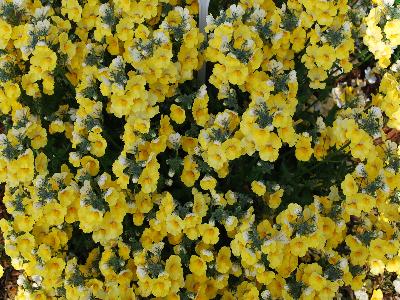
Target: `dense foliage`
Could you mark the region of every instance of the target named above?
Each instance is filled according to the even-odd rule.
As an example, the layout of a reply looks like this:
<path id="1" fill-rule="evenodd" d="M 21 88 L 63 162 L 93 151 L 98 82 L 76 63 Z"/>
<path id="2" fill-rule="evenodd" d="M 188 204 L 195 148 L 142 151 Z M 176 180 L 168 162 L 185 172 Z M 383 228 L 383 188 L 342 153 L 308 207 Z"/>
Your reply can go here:
<path id="1" fill-rule="evenodd" d="M 400 121 L 400 0 L 271 0 L 211 1 L 205 32 L 198 28 L 198 3 L 194 0 L 0 0 L 0 116 L 3 132 L 0 136 L 0 182 L 4 183 L 5 193 L 3 201 L 10 217 L 0 220 L 0 226 L 5 242 L 4 248 L 14 268 L 22 271 L 17 299 L 132 299 L 153 298 L 180 299 L 331 299 L 338 296 L 379 299 L 400 292 L 400 226 L 400 150 L 397 137 Z M 205 63 L 207 67 L 206 83 L 199 85 L 198 72 Z"/>

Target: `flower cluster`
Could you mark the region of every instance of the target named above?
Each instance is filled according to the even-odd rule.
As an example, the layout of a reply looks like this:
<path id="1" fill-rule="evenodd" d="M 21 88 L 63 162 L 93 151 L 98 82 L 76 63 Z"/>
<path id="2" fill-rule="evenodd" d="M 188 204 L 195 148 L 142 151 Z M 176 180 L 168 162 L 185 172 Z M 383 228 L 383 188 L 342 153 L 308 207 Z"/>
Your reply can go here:
<path id="1" fill-rule="evenodd" d="M 331 299 L 342 295 L 380 299 L 389 291 L 400 290 L 400 230 L 400 148 L 396 133 L 400 128 L 400 63 L 391 63 L 391 55 L 400 35 L 398 5 L 391 1 L 374 1 L 365 6 L 366 1 L 242 0 L 220 8 L 213 7 L 204 34 L 197 26 L 198 2 L 193 0 L 36 1 L 24 0 L 0 1 L 0 119 L 0 183 L 4 183 L 4 204 L 10 217 L 0 220 L 0 228 L 5 240 L 4 248 L 14 268 L 21 270 L 17 299 L 131 299 L 153 297 L 160 299 Z M 346 74 L 352 70 L 362 71 L 371 61 L 360 61 L 364 56 L 362 41 L 379 60 L 380 68 L 367 69 L 358 80 L 349 81 Z M 207 83 L 199 85 L 195 77 L 205 62 L 209 68 Z M 380 286 L 371 284 L 379 275 L 393 280 Z M 365 31 L 360 24 L 357 15 L 367 15 Z M 384 41 L 375 33 L 383 25 Z M 380 51 L 389 46 L 389 56 Z"/>
<path id="2" fill-rule="evenodd" d="M 366 27 L 363 40 L 365 44 L 378 61 L 379 67 L 386 68 L 391 64 L 391 60 L 394 51 L 400 44 L 400 37 L 399 33 L 400 21 L 400 5 L 398 1 L 388 0 L 375 0 L 375 6 L 370 10 L 369 15 L 365 17 L 365 23 Z"/>

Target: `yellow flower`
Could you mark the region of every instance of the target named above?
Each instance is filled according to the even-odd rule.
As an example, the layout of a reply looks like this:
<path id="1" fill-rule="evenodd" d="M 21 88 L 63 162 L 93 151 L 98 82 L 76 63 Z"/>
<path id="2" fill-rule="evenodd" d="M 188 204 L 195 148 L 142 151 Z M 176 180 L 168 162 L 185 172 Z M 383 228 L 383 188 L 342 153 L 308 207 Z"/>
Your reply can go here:
<path id="1" fill-rule="evenodd" d="M 306 31 L 301 27 L 296 27 L 298 28 L 294 29 L 292 33 L 291 32 L 290 41 L 291 41 L 293 50 L 297 52 L 301 51 L 304 47 L 304 46 L 306 39 Z"/>
<path id="2" fill-rule="evenodd" d="M 219 238 L 219 229 L 216 227 L 210 224 L 203 224 L 199 225 L 199 230 L 202 237 L 202 241 L 207 244 L 215 244 L 218 242 Z"/>
<path id="3" fill-rule="evenodd" d="M 371 300 L 382 300 L 383 298 L 383 293 L 381 289 L 376 289 L 378 290 L 374 290 L 372 296 L 371 295 Z"/>
<path id="4" fill-rule="evenodd" d="M 62 32 L 59 37 L 60 47 L 60 51 L 63 53 L 68 55 L 69 59 L 72 59 L 76 52 L 76 46 L 73 42 L 69 40 L 68 35 L 66 32 Z"/>
<path id="5" fill-rule="evenodd" d="M 200 182 L 200 185 L 203 190 L 214 190 L 216 186 L 217 182 L 215 178 L 211 176 L 206 176 L 202 178 Z"/>
<path id="6" fill-rule="evenodd" d="M 128 95 L 117 95 L 113 94 L 110 99 L 111 100 L 109 108 L 111 113 L 120 118 L 123 116 L 128 114 L 131 108 L 132 102 L 132 101 Z"/>
<path id="7" fill-rule="evenodd" d="M 36 243 L 33 235 L 29 233 L 24 233 L 24 234 L 17 237 L 16 241 L 16 245 L 17 249 L 21 255 L 27 259 L 31 259 L 33 257 L 32 252 L 31 250 L 34 249 Z"/>
<path id="8" fill-rule="evenodd" d="M 237 291 L 238 299 L 242 299 L 255 300 L 260 299 L 260 297 L 259 292 L 256 286 L 252 283 L 245 281 L 244 281 L 237 287 Z"/>
<path id="9" fill-rule="evenodd" d="M 39 80 L 38 75 L 33 73 L 23 74 L 21 83 L 22 87 L 28 95 L 34 97 L 38 97 L 40 93 L 39 86 L 39 85 L 35 82 Z"/>
<path id="10" fill-rule="evenodd" d="M 341 183 L 341 187 L 343 191 L 343 192 L 346 196 L 350 196 L 356 194 L 358 191 L 358 186 L 353 177 L 351 174 L 347 174 L 345 177 L 344 181 Z"/>
<path id="11" fill-rule="evenodd" d="M 49 226 L 56 225 L 54 226 L 60 225 L 64 222 L 64 218 L 66 214 L 67 210 L 67 208 L 58 203 L 54 202 L 49 202 L 44 208 L 44 214 L 46 217 L 46 222 Z"/>
<path id="12" fill-rule="evenodd" d="M 79 4 L 77 0 L 62 0 L 62 4 L 61 13 L 64 15 L 68 14 L 68 19 L 72 20 L 76 22 L 79 22 L 81 18 L 82 8 Z"/>
<path id="13" fill-rule="evenodd" d="M 368 249 L 361 245 L 353 245 L 355 246 L 351 247 L 350 260 L 352 264 L 357 265 L 364 265 L 366 260 L 367 259 L 369 254 Z"/>
<path id="14" fill-rule="evenodd" d="M 39 68 L 43 72 L 48 71 L 52 71 L 55 69 L 57 60 L 57 55 L 51 49 L 46 46 L 36 46 L 33 52 L 33 56 L 31 57 L 30 61 L 32 65 Z"/>
<path id="15" fill-rule="evenodd" d="M 248 68 L 243 64 L 239 63 L 231 66 L 227 66 L 227 73 L 226 75 L 230 83 L 238 85 L 243 85 L 245 82 L 247 78 L 248 74 Z"/>
<path id="16" fill-rule="evenodd" d="M 168 295 L 171 286 L 171 282 L 166 274 L 165 275 L 161 275 L 157 278 L 153 279 L 151 285 L 152 285 L 151 290 L 152 290 L 152 294 L 157 297 L 164 297 Z"/>
<path id="17" fill-rule="evenodd" d="M 166 220 L 166 229 L 168 233 L 175 236 L 179 235 L 184 227 L 184 223 L 183 221 L 178 215 L 174 214 L 168 214 Z"/>
<path id="18" fill-rule="evenodd" d="M 196 98 L 193 103 L 192 110 L 192 114 L 195 121 L 197 125 L 201 126 L 205 126 L 209 119 L 208 108 L 208 98 L 207 94 L 202 98 Z"/>
<path id="19" fill-rule="evenodd" d="M 29 24 L 23 24 L 13 27 L 12 35 L 11 37 L 14 41 L 14 46 L 19 49 L 24 46 L 27 46 L 29 41 Z"/>
<path id="20" fill-rule="evenodd" d="M 158 170 L 160 166 L 156 159 L 154 157 L 147 165 L 143 171 L 142 172 L 138 180 L 138 182 L 142 187 L 142 191 L 147 194 L 155 191 L 157 187 L 157 183 L 159 178 L 159 174 Z"/>
<path id="21" fill-rule="evenodd" d="M 386 33 L 386 38 L 389 39 L 391 45 L 395 47 L 400 45 L 400 34 L 399 30 L 400 26 L 400 19 L 391 19 L 393 20 L 388 21 L 385 26 L 384 29 L 385 35 Z"/>
<path id="22" fill-rule="evenodd" d="M 48 159 L 46 155 L 42 152 L 38 154 L 35 159 L 35 169 L 38 173 L 42 175 L 47 174 Z"/>
<path id="23" fill-rule="evenodd" d="M 52 121 L 49 126 L 49 133 L 51 134 L 60 133 L 64 131 L 65 129 L 64 123 L 60 120 L 55 120 L 57 121 Z"/>
<path id="24" fill-rule="evenodd" d="M 107 144 L 106 140 L 102 137 L 100 133 L 98 133 L 91 131 L 88 136 L 88 140 L 90 141 L 90 153 L 98 157 L 102 157 L 105 153 L 105 152 L 107 145 Z"/>
<path id="25" fill-rule="evenodd" d="M 116 36 L 117 36 L 119 40 L 124 41 L 124 42 L 132 39 L 134 34 L 132 29 L 133 29 L 134 24 L 130 21 L 129 17 L 124 17 L 126 18 L 121 18 L 119 22 L 116 26 Z"/>
<path id="26" fill-rule="evenodd" d="M 252 191 L 259 196 L 263 196 L 266 192 L 266 187 L 264 183 L 260 181 L 253 181 L 251 184 Z"/>
<path id="27" fill-rule="evenodd" d="M 5 49 L 11 36 L 12 32 L 12 26 L 2 19 L 0 21 L 0 49 Z"/>
<path id="28" fill-rule="evenodd" d="M 276 160 L 277 160 L 282 143 L 279 137 L 274 133 L 265 131 L 263 134 L 263 136 L 258 138 L 255 142 L 256 146 L 256 148 L 259 152 L 260 158 L 265 161 L 269 161 L 272 162 Z"/>
<path id="29" fill-rule="evenodd" d="M 208 148 L 206 154 L 208 164 L 213 168 L 216 170 L 220 170 L 223 166 L 224 164 L 227 160 L 226 156 L 220 144 L 212 143 L 208 146 Z"/>
<path id="30" fill-rule="evenodd" d="M 329 70 L 332 66 L 333 63 L 336 59 L 335 55 L 335 51 L 333 47 L 329 45 L 325 44 L 321 47 L 317 47 L 315 48 L 315 52 L 313 53 L 315 56 L 315 63 L 316 63 L 318 67 L 322 67 L 325 70 Z"/>
<path id="31" fill-rule="evenodd" d="M 100 165 L 98 160 L 94 158 L 89 155 L 87 155 L 81 158 L 81 164 L 84 169 L 85 170 L 92 176 L 96 176 L 99 171 Z"/>
<path id="32" fill-rule="evenodd" d="M 317 291 L 321 291 L 324 287 L 326 285 L 327 281 L 323 276 L 315 272 L 314 272 L 309 276 L 308 281 L 309 285 L 315 290 Z"/>
<path id="33" fill-rule="evenodd" d="M 10 185 L 15 185 L 19 182 L 30 182 L 33 180 L 34 172 L 34 159 L 32 150 L 28 149 L 23 154 L 18 157 L 18 159 L 11 162 L 8 168 L 8 178 Z"/>
<path id="34" fill-rule="evenodd" d="M 228 273 L 232 265 L 230 258 L 231 258 L 231 252 L 229 247 L 222 247 L 219 251 L 216 260 L 216 270 L 221 273 Z"/>
<path id="35" fill-rule="evenodd" d="M 200 173 L 197 169 L 198 165 L 194 162 L 192 157 L 188 155 L 184 158 L 183 163 L 184 167 L 180 178 L 183 183 L 188 187 L 189 187 L 193 186 L 196 181 L 199 177 Z"/>
<path id="36" fill-rule="evenodd" d="M 290 250 L 292 254 L 299 257 L 304 257 L 308 250 L 308 242 L 307 238 L 301 236 L 297 236 L 299 237 L 296 237 L 290 241 Z"/>
<path id="37" fill-rule="evenodd" d="M 296 143 L 296 147 L 295 154 L 296 158 L 301 161 L 308 161 L 313 153 L 313 150 L 311 146 L 311 137 L 303 134 L 298 139 Z"/>
<path id="38" fill-rule="evenodd" d="M 387 271 L 390 272 L 394 272 L 398 274 L 399 276 L 400 272 L 400 256 L 395 256 L 387 262 L 386 267 Z"/>
<path id="39" fill-rule="evenodd" d="M 156 16 L 157 12 L 157 0 L 146 0 L 138 2 L 137 9 L 138 12 L 146 19 L 150 19 Z M 170 11 L 169 15 L 175 13 L 175 11 Z"/>
<path id="40" fill-rule="evenodd" d="M 29 128 L 27 132 L 28 137 L 31 139 L 31 145 L 33 149 L 38 149 L 44 147 L 47 143 L 47 134 L 46 129 L 42 127 L 37 123 L 36 123 L 29 127 Z"/>
<path id="41" fill-rule="evenodd" d="M 242 155 L 242 151 L 241 142 L 240 140 L 234 137 L 234 138 L 227 139 L 226 141 L 222 143 L 222 146 L 223 150 L 225 153 L 228 160 L 233 160 L 240 157 Z"/>
<path id="42" fill-rule="evenodd" d="M 376 199 L 373 197 L 369 195 L 360 193 L 358 193 L 352 196 L 356 203 L 357 207 L 361 212 L 361 210 L 365 212 L 370 212 L 376 204 Z"/>
<path id="43" fill-rule="evenodd" d="M 251 249 L 247 248 L 243 248 L 240 254 L 241 254 L 242 260 L 242 265 L 247 266 L 252 266 L 256 264 L 257 262 L 257 256 L 255 252 Z"/>
<path id="44" fill-rule="evenodd" d="M 180 106 L 173 104 L 172 103 L 170 110 L 171 108 L 170 118 L 178 124 L 182 124 L 185 120 L 185 110 L 180 107 Z"/>
<path id="45" fill-rule="evenodd" d="M 18 215 L 14 217 L 14 230 L 17 232 L 28 232 L 32 230 L 34 222 L 34 218 L 26 215 Z"/>
<path id="46" fill-rule="evenodd" d="M 45 268 L 43 271 L 44 283 L 45 285 L 47 280 L 48 281 L 50 285 L 56 283 L 60 278 L 65 267 L 65 264 L 64 259 L 57 257 L 53 257 L 45 264 Z"/>
<path id="47" fill-rule="evenodd" d="M 202 276 L 205 275 L 207 267 L 207 266 L 204 260 L 198 256 L 194 255 L 192 255 L 190 259 L 189 268 L 192 273 L 198 276 Z"/>
<path id="48" fill-rule="evenodd" d="M 321 89 L 325 88 L 326 84 L 327 83 L 323 83 L 324 80 L 328 78 L 327 72 L 322 68 L 320 67 L 317 67 L 310 69 L 308 73 L 308 76 L 312 82 L 310 83 L 310 87 L 314 89 Z"/>
<path id="49" fill-rule="evenodd" d="M 268 201 L 268 206 L 273 209 L 274 209 L 278 208 L 281 203 L 281 200 L 284 193 L 284 190 L 282 189 L 280 189 L 278 190 L 270 195 L 269 194 Z"/>
<path id="50" fill-rule="evenodd" d="M 108 45 L 107 49 L 110 54 L 113 55 L 117 55 L 120 53 L 119 42 L 118 38 L 114 36 L 110 35 L 106 37 L 106 42 Z"/>
<path id="51" fill-rule="evenodd" d="M 320 290 L 318 294 L 321 299 L 331 299 L 335 297 L 339 288 L 339 284 L 336 282 L 332 282 L 327 280 L 325 286 Z"/>
<path id="52" fill-rule="evenodd" d="M 175 280 L 181 277 L 183 274 L 181 259 L 179 256 L 175 255 L 171 255 L 166 261 L 165 269 L 171 279 Z"/>
<path id="53" fill-rule="evenodd" d="M 385 271 L 385 264 L 380 259 L 376 259 L 374 258 L 369 261 L 370 270 L 371 274 L 376 275 L 383 274 Z"/>
<path id="54" fill-rule="evenodd" d="M 184 46 L 182 46 L 178 54 L 178 59 L 182 66 L 182 72 L 185 74 L 183 78 L 188 79 L 192 79 L 193 75 L 193 70 L 197 69 L 197 67 L 199 63 L 199 57 L 198 59 L 199 54 L 196 48 L 188 48 Z"/>

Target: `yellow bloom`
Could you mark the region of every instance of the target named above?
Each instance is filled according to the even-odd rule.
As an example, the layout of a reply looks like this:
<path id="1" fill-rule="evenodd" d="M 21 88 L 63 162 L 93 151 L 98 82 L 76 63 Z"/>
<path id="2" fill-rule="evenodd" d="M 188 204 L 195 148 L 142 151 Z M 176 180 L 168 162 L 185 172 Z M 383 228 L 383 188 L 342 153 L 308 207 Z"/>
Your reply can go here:
<path id="1" fill-rule="evenodd" d="M 196 98 L 193 103 L 192 110 L 192 114 L 195 121 L 197 125 L 201 126 L 205 126 L 209 119 L 208 108 L 208 98 L 207 94 L 202 98 Z"/>
<path id="2" fill-rule="evenodd" d="M 240 140 L 234 137 L 234 138 L 227 139 L 226 141 L 222 143 L 222 146 L 223 150 L 225 153 L 228 160 L 233 160 L 240 157 L 242 155 L 242 151 L 241 142 Z"/>
<path id="3" fill-rule="evenodd" d="M 69 59 L 72 59 L 76 52 L 76 46 L 73 42 L 68 39 L 68 35 L 66 32 L 62 32 L 59 37 L 60 47 L 60 51 L 63 53 L 68 55 Z"/>
<path id="4" fill-rule="evenodd" d="M 251 184 L 252 191 L 259 196 L 263 196 L 266 192 L 266 187 L 264 183 L 260 181 L 253 181 Z"/>
<path id="5" fill-rule="evenodd" d="M 14 230 L 17 232 L 28 232 L 32 230 L 34 222 L 34 218 L 26 215 L 18 215 L 14 217 Z"/>
<path id="6" fill-rule="evenodd" d="M 399 276 L 400 272 L 400 256 L 395 256 L 387 262 L 386 267 L 387 271 L 390 272 L 394 272 L 398 274 Z"/>
<path id="7" fill-rule="evenodd" d="M 374 290 L 372 295 L 371 300 L 382 300 L 383 298 L 383 293 L 381 289 L 376 289 L 378 290 Z"/>
<path id="8" fill-rule="evenodd" d="M 46 222 L 49 226 L 56 225 L 54 226 L 60 225 L 64 222 L 64 218 L 66 214 L 67 210 L 67 208 L 58 203 L 53 202 L 49 202 L 44 208 L 44 214 L 46 217 Z"/>
<path id="9" fill-rule="evenodd" d="M 184 165 L 182 173 L 180 178 L 183 183 L 188 187 L 189 187 L 193 186 L 196 181 L 199 177 L 200 173 L 197 169 L 198 165 L 194 162 L 192 157 L 187 155 L 184 159 L 183 164 Z"/>
<path id="10" fill-rule="evenodd" d="M 384 29 L 385 35 L 386 33 L 386 38 L 389 39 L 391 45 L 395 47 L 400 45 L 400 34 L 399 30 L 400 26 L 400 19 L 391 19 L 393 20 L 388 21 L 385 26 Z"/>
<path id="11" fill-rule="evenodd" d="M 84 169 L 92 176 L 96 176 L 99 171 L 99 161 L 94 158 L 90 156 L 83 156 L 85 157 L 81 158 L 81 164 Z"/>
<path id="12" fill-rule="evenodd" d="M 166 229 L 168 233 L 175 236 L 179 235 L 184 227 L 184 223 L 183 221 L 178 215 L 174 214 L 168 214 L 166 220 Z"/>
<path id="13" fill-rule="evenodd" d="M 335 55 L 335 51 L 333 47 L 329 45 L 325 44 L 321 47 L 317 47 L 315 48 L 315 52 L 313 53 L 315 56 L 315 62 L 317 66 L 322 68 L 325 70 L 329 70 L 332 66 L 333 63 L 336 59 Z"/>
<path id="14" fill-rule="evenodd" d="M 259 152 L 260 158 L 265 161 L 269 161 L 272 162 L 276 160 L 277 160 L 282 143 L 280 139 L 275 133 L 271 132 L 264 132 L 262 137 L 260 137 L 255 141 L 256 147 L 256 148 Z"/>
<path id="15" fill-rule="evenodd" d="M 109 108 L 111 113 L 120 118 L 123 116 L 128 114 L 130 110 L 132 103 L 132 101 L 128 95 L 117 95 L 113 94 L 110 100 L 111 100 Z"/>
<path id="16" fill-rule="evenodd" d="M 90 141 L 90 153 L 98 157 L 102 157 L 105 153 L 105 152 L 107 145 L 107 144 L 106 140 L 102 137 L 100 133 L 98 133 L 91 131 L 88 136 L 88 140 Z"/>
<path id="17" fill-rule="evenodd" d="M 43 153 L 40 153 L 36 156 L 35 161 L 35 169 L 39 174 L 43 175 L 47 173 L 48 160 L 47 156 Z"/>
<path id="18" fill-rule="evenodd" d="M 36 46 L 32 54 L 34 54 L 33 55 L 30 60 L 32 65 L 39 68 L 43 72 L 48 71 L 52 71 L 54 70 L 56 66 L 57 58 L 56 53 L 54 53 L 51 49 L 46 46 Z"/>
<path id="19" fill-rule="evenodd" d="M 358 186 L 353 177 L 351 174 L 347 174 L 345 177 L 345 178 L 341 185 L 343 192 L 346 196 L 350 196 L 356 194 L 358 191 Z"/>
<path id="20" fill-rule="evenodd" d="M 14 40 L 13 42 L 15 47 L 19 49 L 24 46 L 27 46 L 29 41 L 29 33 L 28 35 L 29 29 L 29 24 L 23 24 L 13 27 L 12 36 L 10 37 Z"/>
<path id="21" fill-rule="evenodd" d="M 243 248 L 240 254 L 241 254 L 242 260 L 242 265 L 247 266 L 252 266 L 256 264 L 257 262 L 257 257 L 256 253 L 252 250 L 248 248 Z"/>
<path id="22" fill-rule="evenodd" d="M 166 260 L 166 264 L 165 269 L 171 279 L 175 280 L 181 277 L 183 274 L 181 259 L 179 256 L 175 255 L 172 255 Z"/>
<path id="23" fill-rule="evenodd" d="M 324 80 L 328 78 L 327 72 L 322 68 L 320 67 L 317 67 L 310 69 L 308 73 L 308 76 L 312 82 L 310 83 L 310 87 L 314 89 L 321 89 L 325 88 L 326 84 L 327 83 L 323 83 Z"/>
<path id="24" fill-rule="evenodd" d="M 215 178 L 211 176 L 206 176 L 202 178 L 200 182 L 200 185 L 203 190 L 214 190 L 217 184 L 217 182 Z"/>
<path id="25" fill-rule="evenodd" d="M 227 68 L 227 76 L 230 83 L 238 85 L 243 85 L 245 82 L 247 78 L 248 74 L 248 69 L 245 64 L 238 63 L 240 64 L 229 66 Z"/>
<path id="26" fill-rule="evenodd" d="M 273 209 L 274 209 L 278 208 L 281 203 L 281 200 L 284 193 L 284 190 L 282 189 L 280 189 L 278 190 L 270 195 L 269 194 L 268 201 L 268 206 Z"/>
<path id="27" fill-rule="evenodd" d="M 190 261 L 189 268 L 192 273 L 198 276 L 204 276 L 207 268 L 207 266 L 203 259 L 198 256 L 194 255 L 192 255 L 190 259 Z"/>
<path id="28" fill-rule="evenodd" d="M 64 15 L 68 14 L 68 18 L 76 22 L 79 22 L 81 18 L 82 8 L 79 4 L 77 0 L 63 0 L 62 3 L 61 13 Z"/>
<path id="29" fill-rule="evenodd" d="M 162 275 L 157 278 L 153 279 L 151 285 L 152 283 L 151 291 L 152 289 L 152 294 L 157 297 L 164 297 L 168 295 L 171 286 L 171 282 L 169 279 L 167 275 Z"/>
<path id="30" fill-rule="evenodd" d="M 301 135 L 298 139 L 296 143 L 296 147 L 295 154 L 296 158 L 301 161 L 308 161 L 313 153 L 313 150 L 311 146 L 311 137 L 306 135 Z"/>
<path id="31" fill-rule="evenodd" d="M 202 237 L 202 241 L 207 244 L 215 244 L 218 242 L 219 238 L 219 229 L 216 227 L 210 224 L 203 224 L 199 225 L 199 230 Z"/>
<path id="32" fill-rule="evenodd" d="M 301 51 L 304 47 L 304 46 L 306 39 L 306 31 L 301 27 L 297 27 L 292 33 L 290 37 L 290 40 L 292 44 L 293 50 L 297 52 Z"/>
<path id="33" fill-rule="evenodd" d="M 321 291 L 324 287 L 326 285 L 327 281 L 323 276 L 315 272 L 313 272 L 308 279 L 309 284 L 313 289 L 317 291 Z"/>
<path id="34" fill-rule="evenodd" d="M 0 49 L 5 49 L 11 36 L 12 32 L 12 26 L 2 19 L 0 21 Z"/>
<path id="35" fill-rule="evenodd" d="M 230 248 L 228 247 L 222 247 L 219 251 L 216 260 L 216 270 L 221 273 L 228 273 L 232 265 L 231 260 L 230 261 L 231 255 Z"/>
<path id="36" fill-rule="evenodd" d="M 27 132 L 28 137 L 31 139 L 31 145 L 33 149 L 38 149 L 44 147 L 47 143 L 47 133 L 45 128 L 41 127 L 38 123 L 34 123 L 34 124 L 30 126 Z"/>
<path id="37" fill-rule="evenodd" d="M 296 237 L 290 241 L 290 250 L 292 254 L 299 257 L 303 257 L 307 253 L 308 247 L 308 242 L 307 238 L 301 236 L 297 236 L 299 237 Z"/>
<path id="38" fill-rule="evenodd" d="M 208 164 L 213 168 L 216 170 L 222 169 L 223 165 L 227 160 L 226 156 L 220 144 L 212 143 L 208 146 L 208 147 L 206 155 Z"/>
<path id="39" fill-rule="evenodd" d="M 180 106 L 173 104 L 172 103 L 170 110 L 171 108 L 171 113 L 170 115 L 171 119 L 177 123 L 178 124 L 182 124 L 185 120 L 185 110 L 180 107 Z"/>
<path id="40" fill-rule="evenodd" d="M 10 164 L 8 168 L 8 178 L 10 185 L 15 185 L 19 182 L 30 182 L 33 180 L 34 172 L 34 159 L 32 150 L 28 149 L 26 152 L 19 156 L 17 160 L 13 160 Z"/>
<path id="41" fill-rule="evenodd" d="M 147 165 L 143 171 L 142 172 L 138 180 L 138 182 L 142 187 L 142 191 L 145 193 L 150 193 L 155 191 L 157 187 L 157 183 L 159 178 L 159 174 L 158 170 L 160 166 L 156 159 L 154 157 Z"/>

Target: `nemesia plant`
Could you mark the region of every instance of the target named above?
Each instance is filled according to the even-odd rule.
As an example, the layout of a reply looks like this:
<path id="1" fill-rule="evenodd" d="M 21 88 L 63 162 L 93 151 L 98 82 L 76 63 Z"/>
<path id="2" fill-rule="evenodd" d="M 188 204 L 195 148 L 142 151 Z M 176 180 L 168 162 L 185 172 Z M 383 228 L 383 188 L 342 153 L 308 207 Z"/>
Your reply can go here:
<path id="1" fill-rule="evenodd" d="M 399 2 L 354 0 L 316 1 L 296 0 L 278 1 L 266 0 L 210 1 L 204 33 L 197 20 L 204 11 L 195 0 L 139 0 L 89 1 L 3 0 L 0 4 L 0 116 L 2 127 L 0 138 L 0 182 L 4 184 L 4 204 L 9 216 L 0 220 L 5 254 L 10 257 L 12 267 L 21 271 L 16 299 L 331 299 L 338 298 L 382 299 L 400 292 L 399 220 L 400 190 L 400 164 L 398 131 L 400 126 Z M 207 74 L 197 76 L 204 65 Z"/>

